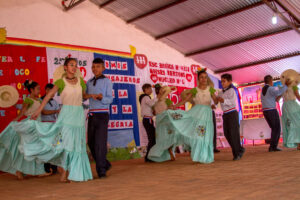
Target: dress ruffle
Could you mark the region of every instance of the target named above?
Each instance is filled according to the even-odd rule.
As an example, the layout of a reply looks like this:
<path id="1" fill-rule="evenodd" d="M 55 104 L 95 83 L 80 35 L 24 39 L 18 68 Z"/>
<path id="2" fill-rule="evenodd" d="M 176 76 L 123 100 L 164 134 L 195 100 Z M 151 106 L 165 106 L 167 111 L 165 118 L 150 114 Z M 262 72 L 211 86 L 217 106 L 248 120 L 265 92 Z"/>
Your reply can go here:
<path id="1" fill-rule="evenodd" d="M 179 145 L 184 145 L 191 150 L 191 157 L 194 162 L 206 163 L 210 163 L 214 161 L 213 146 L 213 130 L 212 111 L 209 106 L 201 105 L 195 105 L 191 110 L 187 112 L 180 110 L 168 110 L 164 112 L 157 116 L 156 135 L 156 144 L 151 149 L 149 153 L 148 158 L 154 161 L 159 162 L 170 160 L 170 156 L 168 150 L 171 146 L 174 150 L 174 148 Z"/>

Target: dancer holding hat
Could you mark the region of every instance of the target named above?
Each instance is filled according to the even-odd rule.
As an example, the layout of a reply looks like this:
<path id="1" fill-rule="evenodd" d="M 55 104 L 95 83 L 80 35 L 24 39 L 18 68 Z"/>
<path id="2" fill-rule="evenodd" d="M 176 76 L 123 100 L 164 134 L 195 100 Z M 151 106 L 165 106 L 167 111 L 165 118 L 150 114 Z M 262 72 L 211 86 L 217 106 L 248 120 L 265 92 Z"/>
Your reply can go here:
<path id="1" fill-rule="evenodd" d="M 47 103 L 57 91 L 60 95 L 63 105 L 57 120 L 55 123 L 40 122 L 36 120 L 29 120 L 15 124 L 13 128 L 20 134 L 22 143 L 18 144 L 22 152 L 21 156 L 27 160 L 35 160 L 44 163 L 50 163 L 62 167 L 64 170 L 61 176 L 61 182 L 76 181 L 86 181 L 92 179 L 92 175 L 89 161 L 86 150 L 85 118 L 82 103 L 83 96 L 85 95 L 85 90 L 86 86 L 83 80 L 80 76 L 80 72 L 77 66 L 77 60 L 73 58 L 67 58 L 65 61 L 64 66 L 58 68 L 54 74 L 54 86 L 46 96 L 31 118 L 34 119 L 38 119 L 43 109 Z"/>
<path id="2" fill-rule="evenodd" d="M 40 87 L 38 83 L 31 80 L 26 80 L 24 84 L 30 95 L 24 100 L 22 108 L 20 112 L 16 118 L 6 127 L 0 135 L 0 170 L 17 175 L 18 179 L 23 179 L 23 173 L 33 175 L 40 175 L 45 173 L 43 166 L 43 164 L 38 163 L 33 159 L 29 160 L 25 159 L 22 153 L 22 141 L 20 135 L 15 131 L 15 127 L 20 123 L 16 122 L 21 119 L 23 116 L 30 117 L 37 109 L 40 105 L 40 101 L 38 97 L 40 93 Z M 19 96 L 18 92 L 14 87 L 10 86 L 0 86 L 0 107 L 8 107 L 12 106 L 17 103 Z M 27 119 L 22 121 L 28 121 L 28 117 Z"/>

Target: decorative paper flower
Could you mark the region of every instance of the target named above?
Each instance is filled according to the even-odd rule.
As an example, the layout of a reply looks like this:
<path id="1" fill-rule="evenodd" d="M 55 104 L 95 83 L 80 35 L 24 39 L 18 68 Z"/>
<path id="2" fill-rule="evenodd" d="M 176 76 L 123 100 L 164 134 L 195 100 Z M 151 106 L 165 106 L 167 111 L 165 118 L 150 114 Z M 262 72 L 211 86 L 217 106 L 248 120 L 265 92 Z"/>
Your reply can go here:
<path id="1" fill-rule="evenodd" d="M 197 93 L 197 89 L 195 88 L 194 88 L 190 90 L 190 94 L 191 93 L 193 97 L 195 97 Z"/>
<path id="2" fill-rule="evenodd" d="M 171 100 L 167 98 L 165 102 L 167 105 L 167 106 L 171 106 L 173 103 Z"/>
<path id="3" fill-rule="evenodd" d="M 210 87 L 209 91 L 212 96 L 216 91 L 213 87 Z"/>

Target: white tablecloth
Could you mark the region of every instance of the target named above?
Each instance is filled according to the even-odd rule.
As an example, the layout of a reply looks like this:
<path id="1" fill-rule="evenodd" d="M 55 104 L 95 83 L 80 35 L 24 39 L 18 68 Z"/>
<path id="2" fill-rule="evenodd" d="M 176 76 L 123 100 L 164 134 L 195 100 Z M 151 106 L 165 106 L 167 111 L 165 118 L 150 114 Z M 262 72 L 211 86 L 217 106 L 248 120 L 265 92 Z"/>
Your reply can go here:
<path id="1" fill-rule="evenodd" d="M 242 136 L 246 139 L 256 140 L 263 139 L 267 139 L 271 138 L 271 130 L 266 121 L 263 117 L 259 119 L 241 120 L 240 127 L 241 136 Z"/>

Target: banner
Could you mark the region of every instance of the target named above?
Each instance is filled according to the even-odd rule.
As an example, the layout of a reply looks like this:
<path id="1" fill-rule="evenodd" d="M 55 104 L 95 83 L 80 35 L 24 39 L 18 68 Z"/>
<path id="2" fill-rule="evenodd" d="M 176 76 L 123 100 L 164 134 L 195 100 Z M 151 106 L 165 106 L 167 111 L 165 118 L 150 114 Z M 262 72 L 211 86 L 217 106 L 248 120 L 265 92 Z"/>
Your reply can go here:
<path id="1" fill-rule="evenodd" d="M 28 95 L 29 93 L 23 84 L 27 78 L 34 81 L 38 82 L 41 87 L 41 94 L 44 94 L 44 86 L 46 85 L 48 80 L 47 65 L 46 48 L 29 46 L 2 45 L 0 45 L 0 85 L 10 85 L 15 87 L 18 91 L 20 96 L 17 107 L 20 108 L 23 101 Z M 17 111 L 16 107 L 12 107 L 5 109 L 0 107 L 0 131 L 4 130 L 4 129 L 17 115 Z"/>

